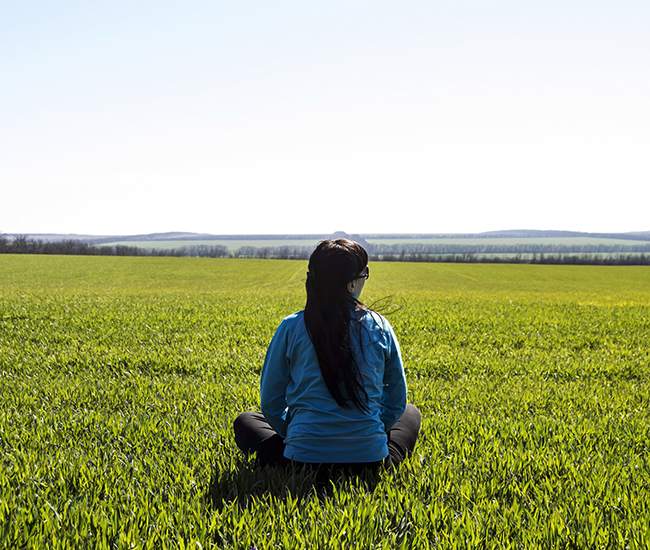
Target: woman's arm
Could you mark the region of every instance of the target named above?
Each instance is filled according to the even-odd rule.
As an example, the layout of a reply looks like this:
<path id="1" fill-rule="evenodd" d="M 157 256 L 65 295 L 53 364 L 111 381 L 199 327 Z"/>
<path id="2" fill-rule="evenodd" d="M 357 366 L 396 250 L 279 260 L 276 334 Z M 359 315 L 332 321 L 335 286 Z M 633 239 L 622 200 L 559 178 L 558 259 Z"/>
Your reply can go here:
<path id="1" fill-rule="evenodd" d="M 407 402 L 407 390 L 402 358 L 400 348 L 392 329 L 386 321 L 385 333 L 389 341 L 389 350 L 388 359 L 385 365 L 383 384 L 382 406 L 381 419 L 384 424 L 387 433 L 399 419 L 405 411 Z"/>
<path id="2" fill-rule="evenodd" d="M 290 373 L 287 358 L 287 323 L 283 321 L 277 329 L 267 350 L 261 375 L 260 387 L 261 407 L 262 412 L 269 425 L 283 438 L 286 434 L 285 410 L 287 406 L 286 399 L 286 389 L 290 380 Z"/>

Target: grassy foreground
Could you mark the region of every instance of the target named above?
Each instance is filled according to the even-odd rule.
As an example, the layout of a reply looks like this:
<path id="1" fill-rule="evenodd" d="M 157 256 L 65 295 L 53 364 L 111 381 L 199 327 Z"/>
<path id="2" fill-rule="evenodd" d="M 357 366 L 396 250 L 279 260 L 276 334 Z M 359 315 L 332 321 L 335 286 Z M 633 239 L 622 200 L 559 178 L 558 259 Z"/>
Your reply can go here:
<path id="1" fill-rule="evenodd" d="M 376 483 L 348 480 L 318 492 L 304 473 L 260 471 L 235 448 L 230 424 L 239 411 L 259 408 L 258 377 L 266 347 L 281 318 L 303 307 L 305 262 L 226 259 L 0 256 L 0 548 L 297 548 L 643 548 L 650 539 L 649 397 L 650 267 L 619 267 L 374 263 L 363 299 L 389 314 L 405 358 L 410 399 L 423 413 L 422 431 L 414 456 L 394 474 L 383 474 Z"/>

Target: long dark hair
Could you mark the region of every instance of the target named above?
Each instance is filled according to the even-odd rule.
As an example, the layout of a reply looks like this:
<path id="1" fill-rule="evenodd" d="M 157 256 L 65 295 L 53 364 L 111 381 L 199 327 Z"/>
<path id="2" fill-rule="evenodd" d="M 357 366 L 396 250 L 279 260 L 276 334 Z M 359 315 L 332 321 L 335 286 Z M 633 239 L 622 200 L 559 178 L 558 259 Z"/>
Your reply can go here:
<path id="1" fill-rule="evenodd" d="M 348 283 L 355 281 L 366 268 L 368 261 L 368 254 L 361 245 L 348 239 L 338 239 L 321 241 L 310 257 L 306 283 L 307 298 L 304 314 L 304 321 L 311 340 L 314 346 L 324 381 L 331 395 L 339 405 L 345 408 L 355 407 L 361 410 L 368 410 L 368 396 L 363 384 L 360 371 L 352 351 L 350 332 L 352 319 L 356 310 L 369 310 L 351 294 L 348 288 Z"/>

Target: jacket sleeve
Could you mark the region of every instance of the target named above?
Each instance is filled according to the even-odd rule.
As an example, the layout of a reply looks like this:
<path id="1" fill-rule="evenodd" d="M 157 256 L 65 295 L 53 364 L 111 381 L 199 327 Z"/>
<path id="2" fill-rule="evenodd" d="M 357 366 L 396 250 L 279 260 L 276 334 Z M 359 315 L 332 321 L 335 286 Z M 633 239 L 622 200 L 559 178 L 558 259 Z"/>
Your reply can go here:
<path id="1" fill-rule="evenodd" d="M 267 350 L 262 370 L 260 384 L 261 411 L 269 424 L 282 438 L 286 435 L 286 424 L 285 420 L 287 404 L 286 399 L 286 390 L 290 380 L 290 374 L 287 356 L 287 323 L 283 322 L 277 329 Z"/>
<path id="2" fill-rule="evenodd" d="M 385 320 L 385 332 L 386 336 L 389 340 L 387 348 L 387 360 L 384 371 L 381 419 L 387 432 L 393 427 L 405 411 L 407 402 L 407 390 L 402 358 L 398 342 L 390 325 Z"/>

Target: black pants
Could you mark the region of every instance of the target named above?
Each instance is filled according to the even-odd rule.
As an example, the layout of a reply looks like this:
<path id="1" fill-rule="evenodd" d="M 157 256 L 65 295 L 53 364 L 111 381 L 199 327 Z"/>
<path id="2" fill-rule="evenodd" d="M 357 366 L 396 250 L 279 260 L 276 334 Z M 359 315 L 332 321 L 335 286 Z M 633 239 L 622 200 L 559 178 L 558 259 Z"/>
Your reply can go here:
<path id="1" fill-rule="evenodd" d="M 245 454 L 257 453 L 258 462 L 262 466 L 285 466 L 291 463 L 283 454 L 285 447 L 283 439 L 271 427 L 260 412 L 243 412 L 234 421 L 235 442 Z M 368 463 L 330 464 L 311 465 L 332 470 L 344 470 L 356 475 L 367 469 L 378 470 L 382 465 L 388 468 L 392 468 L 401 462 L 411 454 L 417 440 L 421 422 L 421 416 L 419 411 L 415 406 L 408 404 L 402 416 L 388 433 L 388 445 L 389 455 L 384 461 Z"/>

